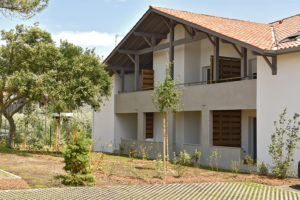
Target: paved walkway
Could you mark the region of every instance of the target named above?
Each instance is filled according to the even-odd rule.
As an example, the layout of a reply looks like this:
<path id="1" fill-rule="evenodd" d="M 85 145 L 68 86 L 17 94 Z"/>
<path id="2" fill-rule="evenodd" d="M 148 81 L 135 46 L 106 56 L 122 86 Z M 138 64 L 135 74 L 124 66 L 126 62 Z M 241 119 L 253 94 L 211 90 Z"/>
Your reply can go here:
<path id="1" fill-rule="evenodd" d="M 53 199 L 58 200 L 81 199 L 97 199 L 110 200 L 138 199 L 142 200 L 151 199 L 193 199 L 222 200 L 247 199 L 251 200 L 256 199 L 267 200 L 271 199 L 278 200 L 300 200 L 300 194 L 277 188 L 253 183 L 203 183 L 201 184 L 177 184 L 155 185 L 133 186 L 115 186 L 102 188 L 92 187 L 62 188 L 40 189 L 21 190 L 11 191 L 0 191 L 0 199 L 7 200 L 23 199 L 30 200 L 48 200 Z"/>

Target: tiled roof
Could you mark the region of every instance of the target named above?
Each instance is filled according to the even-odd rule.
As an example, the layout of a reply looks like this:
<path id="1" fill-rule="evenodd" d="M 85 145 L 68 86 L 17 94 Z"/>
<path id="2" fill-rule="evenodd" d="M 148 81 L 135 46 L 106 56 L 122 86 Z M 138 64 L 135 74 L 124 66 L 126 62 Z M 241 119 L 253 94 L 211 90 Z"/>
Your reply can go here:
<path id="1" fill-rule="evenodd" d="M 263 50 L 275 50 L 277 44 L 278 49 L 290 48 L 293 47 L 300 46 L 300 40 L 293 41 L 284 43 L 279 43 L 279 41 L 295 33 L 300 30 L 300 19 L 299 15 L 297 15 L 287 18 L 268 24 L 259 23 L 226 18 L 195 13 L 191 12 L 151 6 L 151 8 L 155 10 L 172 16 L 209 30 L 233 39 L 238 40 L 249 45 L 256 47 Z M 274 28 L 274 33 L 276 40 L 276 45 L 273 37 L 272 25 Z"/>

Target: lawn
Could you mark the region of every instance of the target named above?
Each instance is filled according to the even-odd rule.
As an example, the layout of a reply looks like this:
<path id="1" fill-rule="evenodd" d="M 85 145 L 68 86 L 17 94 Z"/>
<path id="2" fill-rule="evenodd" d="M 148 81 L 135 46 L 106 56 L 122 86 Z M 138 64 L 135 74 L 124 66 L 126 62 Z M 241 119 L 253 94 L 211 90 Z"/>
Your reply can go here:
<path id="1" fill-rule="evenodd" d="M 160 167 L 156 162 L 151 160 L 131 159 L 126 156 L 122 156 L 96 153 L 92 153 L 91 157 L 93 172 L 97 178 L 97 186 L 130 185 L 158 184 L 173 183 L 192 183 L 215 182 L 250 182 L 259 183 L 272 186 L 291 185 L 300 185 L 300 179 L 290 178 L 282 180 L 253 174 L 237 174 L 229 172 L 218 172 L 207 169 L 197 168 L 187 166 L 183 168 L 184 174 L 182 177 L 178 177 L 177 172 L 172 164 L 169 164 L 169 172 L 165 177 L 161 172 Z M 56 177 L 65 173 L 63 169 L 63 158 L 59 156 L 48 155 L 27 153 L 17 151 L 9 152 L 0 149 L 0 168 L 23 178 L 28 184 L 30 188 L 55 187 L 64 187 Z"/>

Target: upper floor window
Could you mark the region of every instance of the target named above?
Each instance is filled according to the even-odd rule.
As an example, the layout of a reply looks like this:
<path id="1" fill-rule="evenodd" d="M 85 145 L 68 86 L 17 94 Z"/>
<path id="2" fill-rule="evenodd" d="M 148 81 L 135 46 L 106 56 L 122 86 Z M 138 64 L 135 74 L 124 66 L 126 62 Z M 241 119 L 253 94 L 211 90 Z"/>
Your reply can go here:
<path id="1" fill-rule="evenodd" d="M 254 59 L 250 59 L 249 61 L 248 70 L 248 76 L 251 77 L 256 78 L 257 72 L 257 60 L 255 57 Z"/>

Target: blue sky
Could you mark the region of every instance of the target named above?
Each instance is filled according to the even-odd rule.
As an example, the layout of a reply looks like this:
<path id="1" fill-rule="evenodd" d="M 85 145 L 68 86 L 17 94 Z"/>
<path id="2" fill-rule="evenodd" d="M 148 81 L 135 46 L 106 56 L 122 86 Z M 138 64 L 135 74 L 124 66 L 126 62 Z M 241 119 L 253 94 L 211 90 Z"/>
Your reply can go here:
<path id="1" fill-rule="evenodd" d="M 11 29 L 17 24 L 23 24 L 31 25 L 35 22 L 39 22 L 40 27 L 52 33 L 54 39 L 58 41 L 62 38 L 83 47 L 96 48 L 97 54 L 105 56 L 112 50 L 115 44 L 115 35 L 118 34 L 124 36 L 129 30 L 147 10 L 150 5 L 172 8 L 225 17 L 267 23 L 296 14 L 300 13 L 300 0 L 253 0 L 249 1 L 241 0 L 50 0 L 50 4 L 45 10 L 28 20 L 24 20 L 1 16 L 1 29 Z M 123 37 L 118 37 L 118 41 L 122 38 Z"/>

